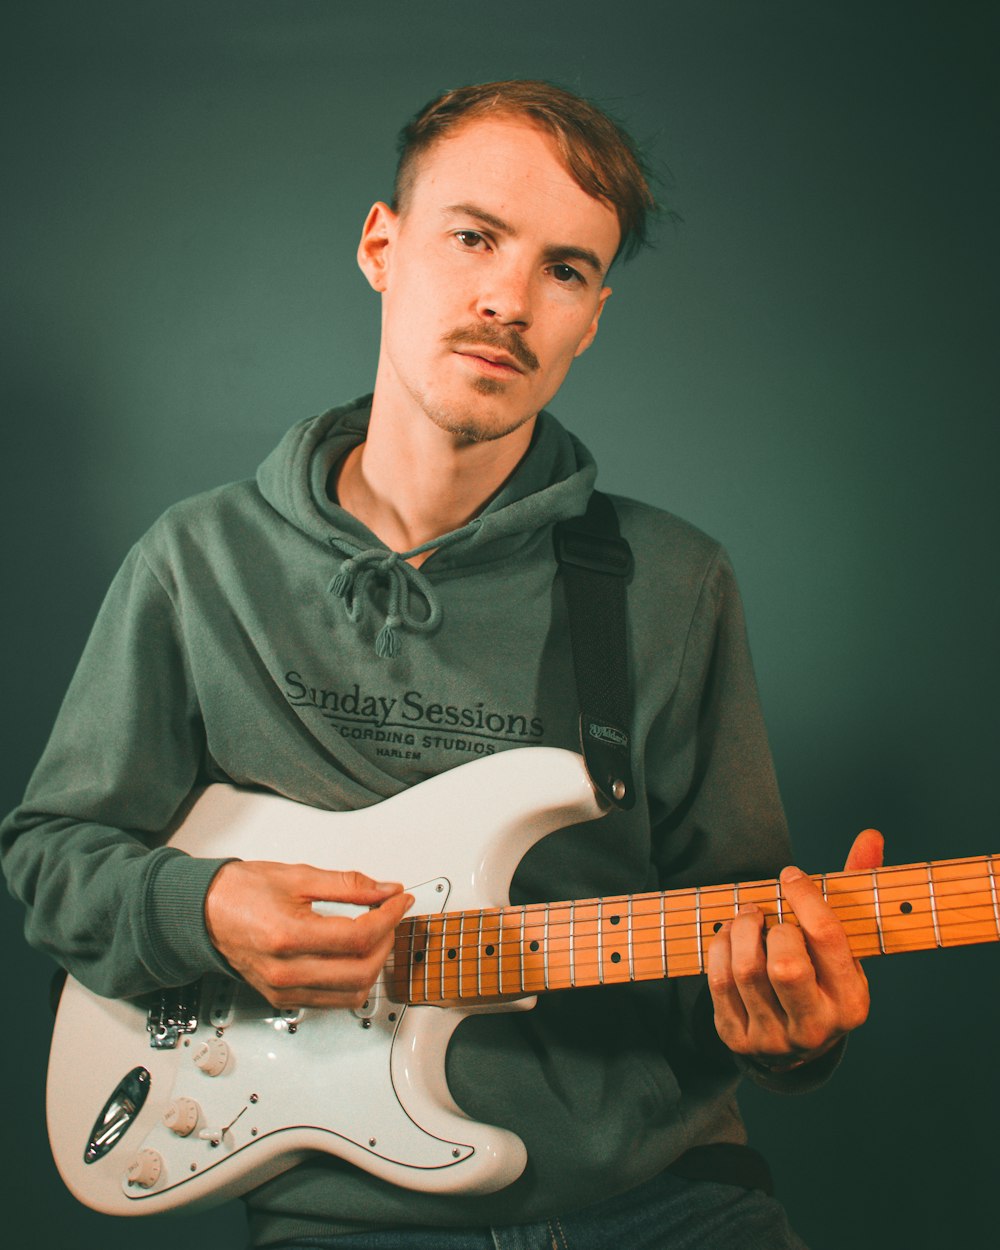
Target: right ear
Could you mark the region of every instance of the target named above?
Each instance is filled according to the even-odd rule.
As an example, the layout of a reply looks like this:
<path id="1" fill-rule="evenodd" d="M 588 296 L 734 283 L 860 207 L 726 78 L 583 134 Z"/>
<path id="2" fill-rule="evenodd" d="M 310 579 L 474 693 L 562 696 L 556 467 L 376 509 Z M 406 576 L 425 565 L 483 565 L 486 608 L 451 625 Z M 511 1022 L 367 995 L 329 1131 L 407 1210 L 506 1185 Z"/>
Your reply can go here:
<path id="1" fill-rule="evenodd" d="M 357 254 L 358 264 L 373 289 L 379 293 L 386 289 L 391 248 L 398 227 L 399 217 L 385 202 L 376 202 L 372 207 L 364 224 Z"/>

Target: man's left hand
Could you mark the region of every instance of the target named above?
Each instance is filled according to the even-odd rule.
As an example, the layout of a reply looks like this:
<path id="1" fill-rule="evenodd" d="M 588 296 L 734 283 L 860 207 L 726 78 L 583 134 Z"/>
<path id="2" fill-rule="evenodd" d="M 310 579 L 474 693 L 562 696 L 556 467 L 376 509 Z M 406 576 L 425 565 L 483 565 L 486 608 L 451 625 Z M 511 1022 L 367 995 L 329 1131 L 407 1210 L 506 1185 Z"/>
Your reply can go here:
<path id="1" fill-rule="evenodd" d="M 828 1051 L 841 1037 L 864 1022 L 869 1010 L 868 983 L 859 961 L 853 956 L 843 925 L 811 879 L 796 867 L 787 867 L 780 876 L 784 899 L 791 906 L 799 925 L 777 924 L 764 932 L 764 914 L 753 904 L 741 908 L 732 921 L 726 923 L 709 945 L 707 971 L 718 1035 L 730 1050 L 778 1073 L 807 1063 Z M 844 866 L 847 871 L 881 867 L 883 840 L 876 830 L 866 830 L 857 836 Z"/>

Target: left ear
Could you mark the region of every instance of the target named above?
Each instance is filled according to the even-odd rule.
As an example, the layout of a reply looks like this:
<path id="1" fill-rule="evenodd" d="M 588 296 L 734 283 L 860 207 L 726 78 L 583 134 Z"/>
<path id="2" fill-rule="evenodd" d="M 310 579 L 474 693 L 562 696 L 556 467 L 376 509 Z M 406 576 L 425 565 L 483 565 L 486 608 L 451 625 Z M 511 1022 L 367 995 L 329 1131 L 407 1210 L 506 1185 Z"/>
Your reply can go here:
<path id="1" fill-rule="evenodd" d="M 589 348 L 595 338 L 605 303 L 612 293 L 612 288 L 605 287 L 600 291 L 598 305 L 591 323 L 577 347 L 574 353 L 574 357 L 578 357 Z"/>

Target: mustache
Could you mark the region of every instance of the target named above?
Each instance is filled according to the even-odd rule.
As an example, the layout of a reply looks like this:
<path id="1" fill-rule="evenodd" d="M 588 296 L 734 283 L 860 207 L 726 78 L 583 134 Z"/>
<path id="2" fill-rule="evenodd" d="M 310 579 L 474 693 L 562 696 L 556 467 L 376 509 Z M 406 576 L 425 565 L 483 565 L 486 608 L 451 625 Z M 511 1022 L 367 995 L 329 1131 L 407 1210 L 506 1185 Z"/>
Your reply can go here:
<path id="1" fill-rule="evenodd" d="M 480 345 L 493 348 L 507 353 L 528 372 L 538 371 L 540 365 L 537 357 L 525 343 L 518 332 L 513 329 L 486 324 L 479 326 L 459 328 L 446 335 L 443 342 L 451 347 Z"/>

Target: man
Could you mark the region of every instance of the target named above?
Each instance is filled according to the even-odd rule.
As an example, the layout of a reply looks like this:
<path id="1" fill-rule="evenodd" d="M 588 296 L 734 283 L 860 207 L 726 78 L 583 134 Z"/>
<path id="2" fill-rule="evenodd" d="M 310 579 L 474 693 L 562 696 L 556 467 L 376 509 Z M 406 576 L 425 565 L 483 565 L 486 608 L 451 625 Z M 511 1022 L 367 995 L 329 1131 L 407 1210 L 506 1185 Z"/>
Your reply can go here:
<path id="1" fill-rule="evenodd" d="M 552 552 L 552 525 L 585 511 L 596 471 L 587 451 L 542 410 L 598 331 L 613 261 L 642 244 L 651 196 L 630 141 L 592 105 L 545 83 L 513 82 L 459 89 L 430 104 L 405 130 L 394 204 L 376 203 L 365 222 L 357 259 L 382 304 L 381 349 L 373 396 L 294 427 L 252 481 L 225 488 L 172 509 L 134 549 L 113 586 L 24 803 L 3 828 L 7 875 L 29 907 L 28 935 L 97 992 L 119 997 L 235 971 L 278 1007 L 358 1008 L 376 979 L 412 897 L 397 883 L 283 863 L 199 860 L 153 844 L 196 785 L 217 779 L 268 789 L 322 809 L 363 808 L 481 753 L 539 744 L 575 748 L 577 710 L 564 603 Z M 470 1116 L 515 1129 L 529 1149 L 525 1174 L 497 1194 L 461 1197 L 404 1191 L 324 1155 L 260 1187 L 249 1200 L 254 1245 L 413 1246 L 797 1246 L 780 1209 L 753 1186 L 733 1094 L 740 1070 L 775 1088 L 809 1088 L 835 1066 L 841 1038 L 867 1015 L 867 987 L 841 928 L 805 875 L 786 868 L 782 886 L 799 923 L 763 930 L 762 913 L 748 906 L 712 941 L 707 962 L 712 1008 L 694 981 L 622 985 L 543 996 L 534 1012 L 474 1017 L 460 1028 L 448 1052 L 448 1086 Z M 675 517 L 620 499 L 619 520 L 636 558 L 628 599 L 634 764 L 643 795 L 633 810 L 549 836 L 525 856 L 512 885 L 513 901 L 590 897 L 771 876 L 787 862 L 787 844 L 731 574 L 719 546 Z M 315 899 L 365 906 L 357 919 L 316 914 Z M 876 838 L 862 837 L 848 865 L 877 864 Z"/>

